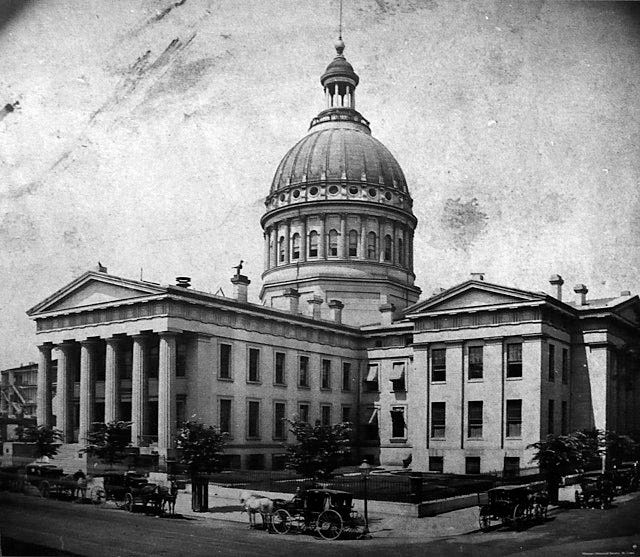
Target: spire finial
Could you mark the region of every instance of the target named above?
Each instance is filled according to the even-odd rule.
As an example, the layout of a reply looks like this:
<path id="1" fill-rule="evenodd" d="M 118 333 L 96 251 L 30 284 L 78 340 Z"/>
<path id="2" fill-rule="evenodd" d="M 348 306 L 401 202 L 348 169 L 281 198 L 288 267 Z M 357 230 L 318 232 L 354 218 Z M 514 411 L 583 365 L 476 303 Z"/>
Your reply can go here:
<path id="1" fill-rule="evenodd" d="M 344 42 L 342 39 L 342 20 L 343 4 L 343 0 L 340 0 L 339 21 L 339 35 L 338 39 L 335 44 L 336 51 L 339 56 L 342 56 L 345 46 Z"/>

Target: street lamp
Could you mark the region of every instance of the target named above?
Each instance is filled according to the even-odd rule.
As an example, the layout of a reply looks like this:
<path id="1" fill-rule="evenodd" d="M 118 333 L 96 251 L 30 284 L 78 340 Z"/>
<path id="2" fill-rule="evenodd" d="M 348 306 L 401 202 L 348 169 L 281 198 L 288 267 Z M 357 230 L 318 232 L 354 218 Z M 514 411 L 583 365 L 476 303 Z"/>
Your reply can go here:
<path id="1" fill-rule="evenodd" d="M 364 482 L 364 510 L 365 526 L 363 531 L 363 535 L 369 535 L 368 514 L 367 484 L 368 478 L 371 470 L 371 466 L 365 458 L 362 463 L 359 467 L 360 472 Z"/>

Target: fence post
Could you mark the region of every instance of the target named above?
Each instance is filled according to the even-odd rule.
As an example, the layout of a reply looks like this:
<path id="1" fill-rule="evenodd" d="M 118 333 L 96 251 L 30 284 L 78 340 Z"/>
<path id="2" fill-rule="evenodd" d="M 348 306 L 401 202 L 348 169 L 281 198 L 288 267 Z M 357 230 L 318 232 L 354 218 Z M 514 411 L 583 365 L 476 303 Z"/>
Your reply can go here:
<path id="1" fill-rule="evenodd" d="M 422 488 L 423 478 L 421 472 L 412 472 L 409 477 L 410 489 L 410 502 L 415 504 L 422 503 Z"/>

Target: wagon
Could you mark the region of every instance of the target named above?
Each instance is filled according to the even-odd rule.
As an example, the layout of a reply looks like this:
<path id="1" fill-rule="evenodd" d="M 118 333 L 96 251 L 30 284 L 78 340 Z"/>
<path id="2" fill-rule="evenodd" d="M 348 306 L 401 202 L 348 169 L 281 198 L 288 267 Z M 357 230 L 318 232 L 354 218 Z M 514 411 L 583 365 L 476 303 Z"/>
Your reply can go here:
<path id="1" fill-rule="evenodd" d="M 622 494 L 638 490 L 638 467 L 637 463 L 632 463 L 628 464 L 624 463 L 622 466 L 615 468 L 611 471 L 611 478 L 614 485 L 616 495 L 617 494 Z"/>
<path id="2" fill-rule="evenodd" d="M 353 510 L 353 495 L 349 492 L 327 489 L 309 489 L 297 493 L 290 501 L 274 500 L 274 510 L 271 521 L 271 530 L 279 534 L 285 534 L 291 531 L 298 532 L 314 532 L 324 539 L 333 540 L 348 534 L 354 537 L 361 537 L 364 532 L 364 521 L 357 512 Z"/>
<path id="3" fill-rule="evenodd" d="M 70 499 L 74 499 L 78 488 L 77 479 L 72 475 L 65 475 L 63 469 L 52 464 L 39 463 L 30 464 L 25 467 L 25 474 L 24 478 L 26 483 L 37 487 L 42 497 L 64 497 Z"/>
<path id="4" fill-rule="evenodd" d="M 487 531 L 491 526 L 493 521 L 499 521 L 504 525 L 518 529 L 528 522 L 545 520 L 547 516 L 548 498 L 547 492 L 528 485 L 504 486 L 491 489 L 487 492 L 488 504 L 480 505 L 479 518 L 479 526 L 482 531 Z"/>
<path id="5" fill-rule="evenodd" d="M 104 476 L 104 491 L 106 500 L 110 500 L 114 501 L 117 507 L 132 512 L 139 506 L 146 508 L 149 503 L 153 511 L 159 512 L 161 507 L 162 500 L 156 485 L 148 482 L 145 476 L 132 472 L 107 472 Z"/>
<path id="6" fill-rule="evenodd" d="M 604 509 L 611 506 L 614 496 L 615 486 L 610 474 L 594 473 L 582 475 L 579 481 L 580 489 L 575 491 L 575 500 L 578 506 L 585 508 L 590 507 L 598 507 Z"/>

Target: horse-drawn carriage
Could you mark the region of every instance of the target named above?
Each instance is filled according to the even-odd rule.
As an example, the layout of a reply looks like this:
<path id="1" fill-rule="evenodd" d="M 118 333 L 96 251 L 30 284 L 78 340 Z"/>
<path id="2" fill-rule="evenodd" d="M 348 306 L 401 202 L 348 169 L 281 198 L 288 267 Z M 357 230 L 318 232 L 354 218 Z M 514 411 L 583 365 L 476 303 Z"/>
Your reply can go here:
<path id="1" fill-rule="evenodd" d="M 580 489 L 575 491 L 575 500 L 578 506 L 585 508 L 588 507 L 597 507 L 605 509 L 611 506 L 615 493 L 615 483 L 610 473 L 588 473 L 582 475 L 579 480 Z"/>
<path id="2" fill-rule="evenodd" d="M 150 510 L 155 514 L 162 514 L 167 503 L 170 515 L 174 513 L 177 490 L 175 482 L 171 482 L 170 487 L 149 483 L 146 477 L 134 472 L 108 472 L 103 476 L 105 499 L 114 501 L 117 507 L 132 512 L 141 508 L 146 511 Z"/>
<path id="3" fill-rule="evenodd" d="M 488 504 L 480 505 L 479 522 L 481 531 L 487 531 L 491 526 L 492 521 L 500 521 L 504 525 L 517 529 L 532 521 L 542 521 L 546 519 L 549 499 L 546 491 L 542 489 L 537 489 L 530 485 L 520 485 L 516 486 L 504 486 L 491 489 L 487 492 Z"/>
<path id="4" fill-rule="evenodd" d="M 42 497 L 47 498 L 52 497 L 63 498 L 72 500 L 78 497 L 82 499 L 86 492 L 83 488 L 81 478 L 75 475 L 68 475 L 64 473 L 63 469 L 52 464 L 44 463 L 33 463 L 25 467 L 24 479 L 27 484 L 35 486 L 39 491 Z"/>
<path id="5" fill-rule="evenodd" d="M 349 492 L 327 489 L 308 489 L 297 493 L 290 501 L 275 500 L 271 524 L 272 530 L 279 534 L 285 534 L 291 531 L 298 533 L 308 531 L 315 532 L 325 540 L 334 540 L 344 534 L 359 538 L 364 532 L 364 521 L 357 512 L 353 510 L 353 495 Z"/>
<path id="6" fill-rule="evenodd" d="M 611 473 L 611 479 L 614 485 L 615 493 L 618 495 L 631 492 L 637 490 L 640 477 L 640 467 L 636 461 L 632 463 L 624 463 L 620 466 L 614 467 Z"/>

